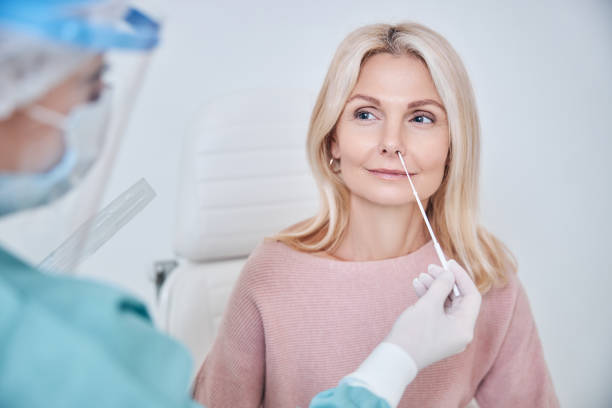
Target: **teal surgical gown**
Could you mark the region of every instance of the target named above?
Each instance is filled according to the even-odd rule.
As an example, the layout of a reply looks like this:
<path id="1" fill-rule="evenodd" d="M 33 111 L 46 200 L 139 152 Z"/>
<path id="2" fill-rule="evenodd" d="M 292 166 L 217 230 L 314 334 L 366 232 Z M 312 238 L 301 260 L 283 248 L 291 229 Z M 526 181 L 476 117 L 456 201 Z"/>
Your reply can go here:
<path id="1" fill-rule="evenodd" d="M 104 285 L 74 278 L 43 274 L 0 248 L 0 407 L 25 408 L 46 407 L 50 408 L 89 407 L 178 407 L 191 408 L 200 407 L 190 397 L 191 358 L 185 348 L 155 330 L 144 305 L 125 293 Z"/>
<path id="2" fill-rule="evenodd" d="M 338 387 L 319 393 L 311 402 L 310 408 L 390 408 L 389 404 L 383 399 L 374 394 L 366 388 L 341 383 Z"/>
<path id="3" fill-rule="evenodd" d="M 191 360 L 186 348 L 154 329 L 145 306 L 133 297 L 109 286 L 80 279 L 45 274 L 15 257 L 0 247 L 0 407 L 23 408 L 122 407 L 139 408 L 176 407 L 193 408 L 200 407 L 190 396 Z M 336 388 L 322 392 L 311 403 L 310 408 L 389 408 L 388 404 L 364 388 L 343 384 Z"/>

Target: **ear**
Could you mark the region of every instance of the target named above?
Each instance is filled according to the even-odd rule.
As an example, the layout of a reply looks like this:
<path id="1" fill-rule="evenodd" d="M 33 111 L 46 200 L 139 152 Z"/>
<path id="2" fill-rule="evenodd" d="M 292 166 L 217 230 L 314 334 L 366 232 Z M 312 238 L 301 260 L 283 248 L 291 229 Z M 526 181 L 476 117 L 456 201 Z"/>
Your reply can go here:
<path id="1" fill-rule="evenodd" d="M 331 137 L 330 148 L 331 154 L 334 159 L 339 159 L 341 155 L 340 152 L 340 148 L 338 142 L 337 142 L 335 134 L 332 134 Z"/>

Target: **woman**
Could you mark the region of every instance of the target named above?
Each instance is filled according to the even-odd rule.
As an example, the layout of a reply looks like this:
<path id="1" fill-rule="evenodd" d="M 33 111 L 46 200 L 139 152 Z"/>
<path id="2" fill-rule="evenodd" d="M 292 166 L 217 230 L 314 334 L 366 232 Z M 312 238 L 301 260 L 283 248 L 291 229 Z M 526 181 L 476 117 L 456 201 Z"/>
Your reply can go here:
<path id="1" fill-rule="evenodd" d="M 211 406 L 246 407 L 305 407 L 318 391 L 334 386 L 347 372 L 351 372 L 386 335 L 400 312 L 417 300 L 410 287 L 413 280 L 438 260 L 397 155 L 402 154 L 444 252 L 468 271 L 484 297 L 472 344 L 462 353 L 426 367 L 408 387 L 398 407 L 462 407 L 475 397 L 481 407 L 530 407 L 559 406 L 525 292 L 517 278 L 515 262 L 503 244 L 479 225 L 477 216 L 479 139 L 478 117 L 470 82 L 461 60 L 444 38 L 423 25 L 372 25 L 358 29 L 344 40 L 334 57 L 313 112 L 307 142 L 308 157 L 322 196 L 319 214 L 262 243 L 251 255 L 232 295 L 220 333 L 196 380 L 195 398 Z"/>

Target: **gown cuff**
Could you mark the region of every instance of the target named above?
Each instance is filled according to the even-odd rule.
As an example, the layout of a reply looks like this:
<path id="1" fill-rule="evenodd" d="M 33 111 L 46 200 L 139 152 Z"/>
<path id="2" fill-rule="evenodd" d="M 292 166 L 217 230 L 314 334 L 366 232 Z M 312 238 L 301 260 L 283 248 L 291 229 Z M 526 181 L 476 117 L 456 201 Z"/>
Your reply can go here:
<path id="1" fill-rule="evenodd" d="M 341 383 L 345 383 L 351 386 L 358 386 L 366 388 L 379 397 L 385 399 L 391 408 L 397 407 L 407 385 L 416 377 L 418 370 L 417 366 L 413 358 L 403 349 L 399 346 L 388 342 L 382 342 L 376 347 L 356 371 L 344 378 Z"/>

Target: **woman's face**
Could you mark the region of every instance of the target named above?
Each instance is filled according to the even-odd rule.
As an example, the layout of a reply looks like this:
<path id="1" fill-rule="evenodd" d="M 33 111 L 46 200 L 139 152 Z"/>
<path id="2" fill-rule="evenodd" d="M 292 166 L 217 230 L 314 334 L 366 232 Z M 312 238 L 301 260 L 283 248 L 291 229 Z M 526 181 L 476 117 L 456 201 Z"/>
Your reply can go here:
<path id="1" fill-rule="evenodd" d="M 396 152 L 401 152 L 421 200 L 427 200 L 439 188 L 444 174 L 449 148 L 449 133 L 446 113 L 428 70 L 422 60 L 409 56 L 399 56 L 383 53 L 369 58 L 363 65 L 357 82 L 337 123 L 335 136 L 331 146 L 333 157 L 340 161 L 340 175 L 353 196 L 379 205 L 390 206 L 404 205 L 415 201 L 408 181 Z"/>

